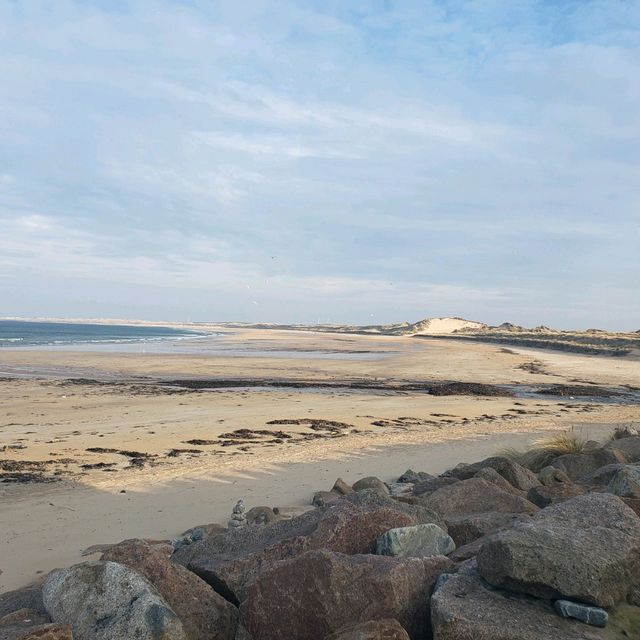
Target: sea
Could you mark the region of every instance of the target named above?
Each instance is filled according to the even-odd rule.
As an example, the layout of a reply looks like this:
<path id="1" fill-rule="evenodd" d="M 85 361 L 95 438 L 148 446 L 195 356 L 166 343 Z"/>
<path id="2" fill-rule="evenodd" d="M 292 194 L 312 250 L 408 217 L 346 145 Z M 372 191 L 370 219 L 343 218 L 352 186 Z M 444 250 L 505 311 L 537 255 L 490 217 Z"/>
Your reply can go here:
<path id="1" fill-rule="evenodd" d="M 60 322 L 49 322 L 10 320 L 0 320 L 0 348 L 70 347 L 91 345 L 95 347 L 106 346 L 146 345 L 168 341 L 178 341 L 212 335 L 207 332 L 160 326 L 125 325 Z"/>

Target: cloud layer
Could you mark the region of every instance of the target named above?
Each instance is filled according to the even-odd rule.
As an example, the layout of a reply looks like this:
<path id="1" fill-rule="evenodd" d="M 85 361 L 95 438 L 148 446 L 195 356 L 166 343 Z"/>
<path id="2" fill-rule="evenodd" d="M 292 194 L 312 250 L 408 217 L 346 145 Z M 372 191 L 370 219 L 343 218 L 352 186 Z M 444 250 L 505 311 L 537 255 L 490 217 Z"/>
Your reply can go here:
<path id="1" fill-rule="evenodd" d="M 54 2 L 4 3 L 0 8 L 0 315 L 106 316 L 206 320 L 387 322 L 451 313 L 491 322 L 640 329 L 640 1 L 393 2 L 67 2 Z"/>

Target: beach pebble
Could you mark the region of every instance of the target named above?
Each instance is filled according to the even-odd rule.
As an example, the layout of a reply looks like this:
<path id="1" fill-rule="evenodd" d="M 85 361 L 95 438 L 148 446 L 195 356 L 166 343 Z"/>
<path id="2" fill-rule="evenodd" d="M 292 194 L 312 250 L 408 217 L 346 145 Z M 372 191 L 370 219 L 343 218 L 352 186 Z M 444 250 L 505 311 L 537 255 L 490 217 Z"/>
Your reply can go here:
<path id="1" fill-rule="evenodd" d="M 567 600 L 557 600 L 554 604 L 555 611 L 564 618 L 573 618 L 581 621 L 587 624 L 598 627 L 606 627 L 608 620 L 608 614 L 604 609 L 597 607 L 593 607 Z"/>

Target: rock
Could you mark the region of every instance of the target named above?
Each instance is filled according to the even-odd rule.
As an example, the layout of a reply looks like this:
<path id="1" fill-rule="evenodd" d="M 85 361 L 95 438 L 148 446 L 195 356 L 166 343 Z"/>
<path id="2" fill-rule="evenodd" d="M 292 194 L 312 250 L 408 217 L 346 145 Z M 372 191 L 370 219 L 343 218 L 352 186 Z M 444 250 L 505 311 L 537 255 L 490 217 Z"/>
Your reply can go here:
<path id="1" fill-rule="evenodd" d="M 394 483 L 390 483 L 387 485 L 390 495 L 394 497 L 403 496 L 412 496 L 413 485 L 409 483 L 402 483 L 396 482 Z"/>
<path id="2" fill-rule="evenodd" d="M 590 635 L 585 635 L 583 625 L 558 616 L 548 602 L 491 588 L 483 581 L 474 568 L 470 567 L 450 577 L 431 597 L 431 612 L 433 633 L 436 640 L 586 640 L 606 640 L 601 630 L 587 628 Z"/>
<path id="3" fill-rule="evenodd" d="M 607 488 L 608 492 L 621 497 L 638 499 L 640 496 L 640 466 L 630 465 L 626 465 L 617 471 L 611 480 Z"/>
<path id="4" fill-rule="evenodd" d="M 71 625 L 75 640 L 128 640 L 132 638 L 139 640 L 188 640 L 182 624 L 175 613 L 161 597 L 155 589 L 143 576 L 127 567 L 113 562 L 91 562 L 52 572 L 43 586 L 43 600 L 47 611 L 54 622 Z"/>
<path id="5" fill-rule="evenodd" d="M 606 487 L 611 481 L 618 471 L 623 469 L 628 466 L 627 463 L 615 463 L 601 467 L 579 479 L 577 482 L 589 488 L 595 487 Z"/>
<path id="6" fill-rule="evenodd" d="M 449 470 L 442 475 L 457 478 L 461 480 L 466 480 L 473 477 L 481 470 L 485 468 L 492 468 L 505 479 L 514 487 L 522 491 L 527 491 L 532 487 L 536 486 L 540 483 L 537 477 L 533 472 L 508 458 L 500 456 L 494 456 L 478 462 Z"/>
<path id="7" fill-rule="evenodd" d="M 587 606 L 583 604 L 561 599 L 554 602 L 554 608 L 558 614 L 565 618 L 572 618 L 593 626 L 600 627 L 604 627 L 607 625 L 608 615 L 606 611 L 600 608 Z"/>
<path id="8" fill-rule="evenodd" d="M 71 627 L 67 625 L 52 623 L 47 624 L 29 625 L 20 624 L 3 626 L 0 627 L 0 640 L 73 640 Z"/>
<path id="9" fill-rule="evenodd" d="M 408 483 L 415 484 L 426 481 L 435 479 L 435 476 L 428 473 L 419 471 L 420 472 L 413 471 L 412 469 L 408 469 L 398 478 L 397 482 L 404 483 Z"/>
<path id="10" fill-rule="evenodd" d="M 253 637 L 246 629 L 242 624 L 239 624 L 236 633 L 235 640 L 254 640 Z"/>
<path id="11" fill-rule="evenodd" d="M 371 477 L 366 477 L 359 480 L 353 484 L 353 490 L 357 492 L 368 489 L 373 490 L 379 493 L 384 495 L 388 495 L 389 491 L 385 483 L 376 477 L 370 476 Z"/>
<path id="12" fill-rule="evenodd" d="M 623 453 L 628 462 L 640 462 L 640 436 L 629 436 L 631 437 L 620 438 L 612 441 L 604 448 L 614 449 Z"/>
<path id="13" fill-rule="evenodd" d="M 576 481 L 606 465 L 618 463 L 626 463 L 627 459 L 622 451 L 616 449 L 606 448 L 602 448 L 591 452 L 567 454 L 560 456 L 553 461 L 550 465 L 563 470 L 572 481 Z"/>
<path id="14" fill-rule="evenodd" d="M 485 467 L 476 473 L 473 477 L 477 478 L 481 478 L 489 482 L 491 482 L 504 491 L 523 497 L 525 497 L 525 493 L 521 490 L 517 489 L 495 470 L 491 467 Z"/>
<path id="15" fill-rule="evenodd" d="M 448 557 L 454 562 L 458 563 L 466 561 L 476 557 L 480 549 L 485 542 L 490 539 L 491 534 L 477 539 L 470 543 L 457 547 Z"/>
<path id="16" fill-rule="evenodd" d="M 214 587 L 216 591 L 233 603 L 239 603 L 244 597 L 246 586 L 261 569 L 266 564 L 298 555 L 309 550 L 323 548 L 349 554 L 374 552 L 376 539 L 389 529 L 431 522 L 446 527 L 437 515 L 422 506 L 406 505 L 371 491 L 362 491 L 345 496 L 334 505 L 325 509 L 311 510 L 297 517 L 268 524 L 261 527 L 246 527 L 241 529 L 229 530 L 222 534 L 176 551 L 173 559 L 197 574 Z"/>
<path id="17" fill-rule="evenodd" d="M 628 597 L 629 604 L 640 607 L 640 584 L 632 589 Z"/>
<path id="18" fill-rule="evenodd" d="M 226 531 L 226 527 L 217 523 L 210 523 L 193 527 L 182 533 L 182 537 L 190 537 L 193 541 L 197 541 L 201 539 L 205 539 L 213 535 L 215 535 L 223 531 Z"/>
<path id="19" fill-rule="evenodd" d="M 42 585 L 44 578 L 37 582 L 16 590 L 6 592 L 0 595 L 0 618 L 21 609 L 29 609 L 34 610 L 40 614 L 47 616 L 42 599 Z"/>
<path id="20" fill-rule="evenodd" d="M 325 637 L 325 640 L 409 640 L 409 636 L 397 620 L 391 619 L 382 619 L 380 620 L 374 620 L 351 626 Z"/>
<path id="21" fill-rule="evenodd" d="M 582 485 L 570 483 L 556 484 L 546 486 L 542 485 L 530 489 L 527 495 L 528 499 L 539 507 L 544 508 L 552 504 L 560 503 L 584 494 L 588 492 L 588 489 Z"/>
<path id="22" fill-rule="evenodd" d="M 640 518 L 640 499 L 632 498 L 621 498 L 626 505 L 629 506 Z"/>
<path id="23" fill-rule="evenodd" d="M 560 469 L 550 465 L 543 468 L 538 474 L 538 478 L 542 485 L 548 486 L 552 486 L 559 483 L 569 483 L 571 481 L 567 474 Z"/>
<path id="24" fill-rule="evenodd" d="M 495 485 L 481 478 L 472 478 L 438 489 L 421 501 L 425 506 L 448 519 L 458 516 L 489 512 L 512 513 L 533 513 L 539 509 L 534 504 L 523 498 L 502 490 Z"/>
<path id="25" fill-rule="evenodd" d="M 38 611 L 31 609 L 24 608 L 4 616 L 0 619 L 0 640 L 72 640 L 72 634 L 71 627 L 67 625 L 52 623 L 47 615 L 44 615 Z"/>
<path id="26" fill-rule="evenodd" d="M 0 629 L 15 626 L 23 626 L 23 627 L 46 624 L 51 622 L 49 616 L 33 609 L 23 608 L 11 613 L 9 613 L 0 618 Z"/>
<path id="27" fill-rule="evenodd" d="M 239 499 L 233 509 L 231 517 L 228 521 L 228 528 L 240 528 L 246 526 L 247 522 L 245 514 L 245 506 L 243 500 Z"/>
<path id="28" fill-rule="evenodd" d="M 528 521 L 514 525 L 511 529 L 495 534 L 482 547 L 478 555 L 478 571 L 490 584 L 542 598 L 575 600 L 597 606 L 608 607 L 625 598 L 638 579 L 640 568 L 640 518 L 618 498 L 610 494 L 591 493 L 551 506 L 539 512 Z"/>
<path id="29" fill-rule="evenodd" d="M 258 525 L 265 524 L 282 519 L 282 516 L 274 511 L 271 507 L 265 506 L 258 506 L 250 509 L 246 514 L 246 522 L 250 525 Z"/>
<path id="30" fill-rule="evenodd" d="M 529 518 L 529 515 L 507 513 L 486 512 L 488 513 L 473 514 L 462 516 L 457 516 L 446 520 L 448 531 L 456 546 L 464 546 L 495 531 L 510 527 L 517 522 L 522 522 Z"/>
<path id="31" fill-rule="evenodd" d="M 435 524 L 421 524 L 408 527 L 390 529 L 377 539 L 376 546 L 376 554 L 399 557 L 420 556 L 447 555 L 453 551 L 456 546 L 453 540 L 448 534 Z"/>
<path id="32" fill-rule="evenodd" d="M 333 486 L 331 491 L 338 494 L 342 495 L 346 495 L 351 493 L 355 490 L 343 480 L 339 477 L 335 482 Z"/>
<path id="33" fill-rule="evenodd" d="M 448 477 L 438 477 L 425 480 L 420 482 L 413 487 L 413 496 L 426 496 L 443 487 L 459 482 L 458 478 Z"/>
<path id="34" fill-rule="evenodd" d="M 312 505 L 320 508 L 329 506 L 335 503 L 340 499 L 341 495 L 336 493 L 332 491 L 328 492 L 326 491 L 319 491 L 314 494 L 312 501 Z"/>
<path id="35" fill-rule="evenodd" d="M 182 566 L 173 562 L 162 552 L 140 540 L 131 540 L 112 547 L 102 556 L 101 560 L 116 562 L 135 570 L 148 580 L 180 619 L 190 640 L 234 640 L 238 619 L 238 612 L 236 608 L 217 593 L 199 577 Z"/>
<path id="36" fill-rule="evenodd" d="M 453 563 L 446 558 L 437 556 L 427 557 L 396 558 L 367 555 L 347 555 L 321 550 L 309 552 L 295 558 L 275 563 L 263 570 L 249 587 L 246 598 L 241 605 L 241 621 L 257 640 L 280 640 L 284 638 L 299 640 L 318 640 L 347 626 L 376 619 L 391 618 L 397 620 L 407 631 L 411 638 L 425 638 L 429 628 L 429 612 L 426 604 L 438 574 L 452 569 Z"/>

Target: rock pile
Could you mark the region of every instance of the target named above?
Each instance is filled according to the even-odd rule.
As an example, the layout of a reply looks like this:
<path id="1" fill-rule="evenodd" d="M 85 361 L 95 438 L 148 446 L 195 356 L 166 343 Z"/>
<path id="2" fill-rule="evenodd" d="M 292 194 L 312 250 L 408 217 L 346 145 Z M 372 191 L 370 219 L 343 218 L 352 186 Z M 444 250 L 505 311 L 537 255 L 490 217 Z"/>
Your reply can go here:
<path id="1" fill-rule="evenodd" d="M 629 435 L 604 446 L 591 446 L 583 453 L 558 456 L 537 474 L 504 457 L 494 457 L 472 464 L 460 465 L 439 476 L 409 470 L 390 484 L 374 477 L 362 478 L 351 486 L 339 478 L 329 491 L 318 491 L 312 499 L 316 508 L 289 519 L 272 507 L 258 506 L 247 511 L 239 500 L 226 528 L 214 525 L 197 526 L 168 544 L 131 539 L 107 548 L 100 560 L 55 571 L 39 584 L 0 596 L 0 640 L 100 640 L 129 638 L 163 640 L 606 640 L 640 638 L 640 446 L 640 436 Z"/>

